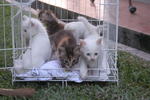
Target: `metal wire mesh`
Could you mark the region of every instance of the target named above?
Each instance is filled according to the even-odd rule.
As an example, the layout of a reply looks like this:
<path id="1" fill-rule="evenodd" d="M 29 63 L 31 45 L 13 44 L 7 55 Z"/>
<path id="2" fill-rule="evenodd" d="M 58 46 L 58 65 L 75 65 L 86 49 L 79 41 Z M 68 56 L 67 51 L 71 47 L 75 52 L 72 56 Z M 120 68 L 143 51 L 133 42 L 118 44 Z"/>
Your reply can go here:
<path id="1" fill-rule="evenodd" d="M 100 75 L 96 76 L 89 76 L 89 79 L 83 81 L 108 81 L 117 82 L 118 80 L 117 58 L 117 52 L 118 30 L 118 18 L 119 0 L 96 0 L 95 3 L 95 7 L 91 7 L 89 1 L 87 0 L 3 0 L 1 1 L 0 2 L 0 24 L 1 22 L 0 29 L 0 69 L 5 69 L 9 68 L 13 69 L 12 67 L 14 62 L 17 58 L 25 52 L 25 50 L 29 49 L 31 48 L 27 46 L 27 43 L 23 36 L 22 31 L 21 24 L 23 15 L 28 15 L 26 16 L 32 17 L 36 16 L 34 12 L 38 9 L 49 9 L 53 11 L 57 16 L 60 19 L 65 22 L 69 22 L 76 21 L 77 16 L 81 15 L 86 17 L 92 25 L 97 25 L 101 24 L 103 31 L 102 33 L 106 41 L 108 46 L 103 50 L 106 51 L 106 58 L 105 58 L 108 64 L 108 68 L 103 69 L 99 69 L 100 73 L 105 72 L 109 70 L 110 72 L 108 75 L 108 79 L 106 80 L 97 80 L 93 79 L 96 78 L 100 77 Z M 28 80 L 23 80 L 23 78 L 17 77 L 13 70 L 10 71 L 12 71 L 13 81 L 26 81 Z M 52 80 L 48 80 L 51 81 L 66 81 L 66 79 L 54 79 Z M 88 70 L 99 70 L 93 68 Z M 42 76 L 39 78 L 46 78 L 48 77 Z M 26 76 L 31 78 L 34 76 Z M 97 64 L 100 65 L 99 61 Z"/>

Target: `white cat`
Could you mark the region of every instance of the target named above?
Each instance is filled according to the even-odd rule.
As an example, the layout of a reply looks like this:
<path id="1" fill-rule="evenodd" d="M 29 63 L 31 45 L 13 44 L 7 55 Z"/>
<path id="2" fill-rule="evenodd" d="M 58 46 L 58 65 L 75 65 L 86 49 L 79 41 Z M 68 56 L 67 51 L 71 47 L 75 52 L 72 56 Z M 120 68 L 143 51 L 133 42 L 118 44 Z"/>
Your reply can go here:
<path id="1" fill-rule="evenodd" d="M 67 23 L 64 28 L 66 30 L 72 30 L 73 32 L 73 34 L 77 41 L 80 42 L 78 41 L 82 38 L 84 38 L 86 32 L 87 33 L 88 32 L 86 27 L 85 26 L 83 22 L 69 22 L 71 23 Z"/>
<path id="2" fill-rule="evenodd" d="M 78 42 L 81 40 L 79 39 L 83 39 L 90 35 L 91 33 L 94 34 L 92 33 L 99 35 L 100 35 L 100 32 L 102 28 L 99 26 L 95 26 L 89 23 L 87 19 L 81 16 L 80 16 L 76 19 L 78 19 L 78 22 L 71 22 L 66 24 L 64 28 L 66 30 L 72 30 L 73 32 L 73 34 Z M 83 24 L 85 23 L 88 25 Z"/>
<path id="3" fill-rule="evenodd" d="M 82 59 L 80 64 L 82 64 L 79 66 L 83 68 L 80 68 L 81 76 L 84 80 L 87 77 L 88 73 L 88 68 L 91 69 L 91 68 L 95 69 L 97 70 L 92 71 L 89 70 L 89 72 L 93 73 L 91 74 L 97 76 L 99 75 L 99 71 L 96 71 L 99 70 L 98 64 L 98 60 L 99 60 L 103 59 L 101 57 L 103 56 L 102 51 L 103 39 L 99 34 L 100 28 L 99 26 L 95 26 L 89 23 L 87 19 L 83 17 L 78 17 L 78 21 L 79 20 L 83 22 L 85 26 L 87 31 L 89 32 L 85 33 L 84 39 L 80 39 L 81 51 L 82 56 L 81 60 Z"/>
<path id="4" fill-rule="evenodd" d="M 76 19 L 78 19 L 78 22 L 72 22 L 65 25 L 64 29 L 69 30 L 73 30 L 73 34 L 78 42 L 81 46 L 81 50 L 82 54 L 80 61 L 80 70 L 81 78 L 84 79 L 87 77 L 88 71 L 88 67 L 91 68 L 97 68 L 99 67 L 94 65 L 98 65 L 98 60 L 102 59 L 102 55 L 103 55 L 101 51 L 102 50 L 101 46 L 103 43 L 103 39 L 100 35 L 100 34 L 102 31 L 102 29 L 100 25 L 96 26 L 93 25 L 89 23 L 87 19 L 84 17 L 80 16 Z M 95 75 L 98 75 L 98 71 L 97 70 Z"/>
<path id="5" fill-rule="evenodd" d="M 85 73 L 81 73 L 81 77 L 83 78 L 86 78 L 88 72 L 87 73 L 88 68 L 94 68 L 92 69 L 97 68 L 99 67 L 95 65 L 98 65 L 99 56 L 100 58 L 102 55 L 101 50 L 103 49 L 101 48 L 102 42 L 102 38 L 98 37 L 100 38 L 94 36 L 90 36 L 82 40 L 80 40 L 81 50 L 81 55 L 82 53 L 81 57 L 83 58 L 81 58 L 83 62 L 82 62 L 80 66 L 84 68 L 83 70 L 85 71 L 80 71 Z M 90 72 L 96 72 L 94 71 L 88 71 Z M 98 70 L 96 73 L 97 73 L 96 75 L 98 74 Z M 86 64 L 83 64 L 84 63 Z"/>
<path id="6" fill-rule="evenodd" d="M 31 49 L 27 49 L 24 54 L 19 57 L 21 58 L 19 58 L 15 61 L 14 62 L 14 68 L 16 73 L 18 74 L 26 72 L 30 69 L 34 68 L 38 68 L 46 62 L 51 56 L 51 46 L 46 29 L 43 25 L 39 20 L 34 18 L 30 18 L 26 16 L 23 16 L 22 27 L 23 31 L 23 35 L 29 38 L 29 47 L 31 47 Z"/>
<path id="7" fill-rule="evenodd" d="M 89 37 L 87 36 L 94 35 L 96 38 L 98 36 L 99 38 L 101 31 L 102 33 L 102 26 L 101 25 L 95 26 L 88 22 L 88 21 L 85 17 L 79 16 L 78 17 L 78 21 L 82 22 L 85 28 L 83 29 L 85 33 L 84 34 L 84 38 Z M 80 27 L 80 26 L 79 25 L 79 27 Z"/>

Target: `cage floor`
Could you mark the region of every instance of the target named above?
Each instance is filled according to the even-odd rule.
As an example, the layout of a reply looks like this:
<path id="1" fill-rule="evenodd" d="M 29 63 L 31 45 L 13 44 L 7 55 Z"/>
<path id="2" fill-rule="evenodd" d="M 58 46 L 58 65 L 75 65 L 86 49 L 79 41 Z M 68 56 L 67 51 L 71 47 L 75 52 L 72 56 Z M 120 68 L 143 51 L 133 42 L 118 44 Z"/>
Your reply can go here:
<path id="1" fill-rule="evenodd" d="M 65 70 L 61 68 L 61 67 L 57 60 L 56 62 L 54 59 L 54 61 L 50 61 L 46 63 L 39 68 L 33 69 L 24 69 L 24 71 L 27 70 L 27 71 L 23 73 L 17 74 L 13 71 L 12 70 L 13 77 L 13 81 L 65 81 L 63 80 L 69 81 L 73 81 L 79 83 L 85 81 L 111 81 L 116 82 L 117 80 L 117 75 L 118 71 L 117 68 L 109 68 L 109 64 L 105 61 L 104 63 L 103 61 L 103 66 L 98 66 L 98 68 L 88 68 L 88 73 L 86 79 L 83 79 L 80 77 L 79 68 L 74 69 L 71 71 L 65 71 Z"/>

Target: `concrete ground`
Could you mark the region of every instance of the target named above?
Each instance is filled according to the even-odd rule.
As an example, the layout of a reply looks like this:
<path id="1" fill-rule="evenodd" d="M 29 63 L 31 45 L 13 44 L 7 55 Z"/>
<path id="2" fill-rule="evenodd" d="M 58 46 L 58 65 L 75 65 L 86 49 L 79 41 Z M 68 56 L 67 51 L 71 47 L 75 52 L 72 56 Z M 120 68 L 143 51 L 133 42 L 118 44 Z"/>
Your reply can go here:
<path id="1" fill-rule="evenodd" d="M 137 49 L 121 44 L 118 44 L 118 50 L 119 50 L 131 53 L 131 54 L 143 59 L 147 61 L 150 61 L 150 54 Z"/>

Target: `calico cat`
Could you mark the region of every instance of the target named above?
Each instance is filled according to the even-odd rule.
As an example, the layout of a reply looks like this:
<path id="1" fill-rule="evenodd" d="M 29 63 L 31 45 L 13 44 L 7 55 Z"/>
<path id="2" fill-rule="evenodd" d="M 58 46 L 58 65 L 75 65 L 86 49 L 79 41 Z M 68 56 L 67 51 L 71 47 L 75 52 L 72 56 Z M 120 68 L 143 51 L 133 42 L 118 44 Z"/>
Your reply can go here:
<path id="1" fill-rule="evenodd" d="M 33 68 L 38 68 L 43 64 L 49 59 L 50 59 L 52 50 L 51 49 L 51 44 L 49 39 L 48 34 L 45 27 L 44 26 L 39 20 L 34 18 L 30 18 L 26 16 L 23 16 L 22 26 L 23 32 L 23 34 L 29 38 L 29 47 L 32 49 L 27 49 L 23 55 L 22 55 L 15 61 L 14 62 L 14 68 L 16 73 L 19 74 L 24 73 Z"/>
<path id="2" fill-rule="evenodd" d="M 38 15 L 39 20 L 43 22 L 46 26 L 48 31 L 49 36 L 53 34 L 62 29 L 64 29 L 64 27 L 65 23 L 59 20 L 51 10 L 41 10 Z"/>
<path id="3" fill-rule="evenodd" d="M 59 59 L 61 64 L 63 68 L 65 68 L 66 71 L 70 71 L 73 67 L 75 65 L 78 63 L 80 55 L 80 47 L 77 43 L 76 40 L 72 34 L 72 31 L 66 30 L 61 30 L 57 32 L 51 37 L 51 38 L 54 50 L 53 51 L 56 57 L 57 58 Z"/>
<path id="4" fill-rule="evenodd" d="M 64 28 L 65 23 L 59 20 L 52 11 L 48 10 L 42 10 L 44 11 L 40 11 L 39 16 L 38 18 L 44 23 L 45 23 L 46 26 L 48 31 L 49 37 L 51 41 L 53 48 L 53 58 L 51 59 L 59 59 L 61 64 L 64 69 L 65 67 L 65 70 L 69 71 L 76 63 L 77 65 L 80 55 L 80 49 L 78 45 L 77 44 L 76 40 L 72 34 L 73 32 L 69 30 L 63 30 Z"/>

